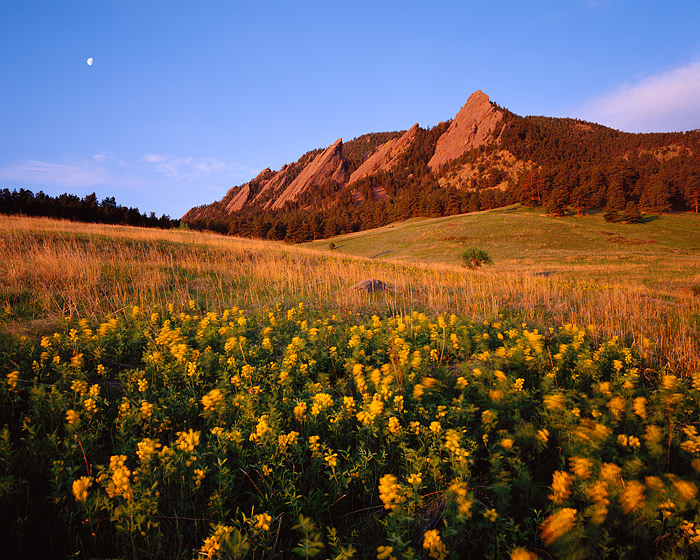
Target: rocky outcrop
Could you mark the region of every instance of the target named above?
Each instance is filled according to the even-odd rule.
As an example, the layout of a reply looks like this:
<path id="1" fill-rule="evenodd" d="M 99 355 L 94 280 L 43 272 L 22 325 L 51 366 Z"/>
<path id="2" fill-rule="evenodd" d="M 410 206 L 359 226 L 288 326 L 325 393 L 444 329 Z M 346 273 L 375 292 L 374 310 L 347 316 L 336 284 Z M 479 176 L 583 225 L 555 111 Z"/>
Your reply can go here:
<path id="1" fill-rule="evenodd" d="M 447 130 L 438 140 L 435 152 L 429 163 L 429 168 L 434 171 L 446 163 L 459 157 L 467 151 L 488 143 L 493 140 L 493 133 L 498 123 L 503 117 L 503 113 L 492 106 L 487 95 L 479 90 L 472 94 L 452 122 Z"/>
<path id="2" fill-rule="evenodd" d="M 239 210 L 243 208 L 247 201 L 250 195 L 250 186 L 247 184 L 240 188 L 239 192 L 234 195 L 224 209 L 226 213 L 230 214 Z"/>
<path id="3" fill-rule="evenodd" d="M 251 202 L 252 205 L 260 204 L 265 201 L 269 202 L 281 193 L 288 182 L 287 180 L 298 163 L 284 164 L 279 172 L 278 172 L 268 181 L 265 184 Z"/>
<path id="4" fill-rule="evenodd" d="M 419 127 L 417 123 L 400 137 L 391 140 L 383 144 L 358 167 L 351 175 L 349 180 L 349 184 L 353 184 L 364 177 L 379 171 L 391 171 L 396 165 L 397 161 L 401 155 L 403 155 L 413 142 Z"/>
<path id="5" fill-rule="evenodd" d="M 342 140 L 340 138 L 314 158 L 284 190 L 278 198 L 272 199 L 265 205 L 265 209 L 271 209 L 275 210 L 283 208 L 289 202 L 294 202 L 304 193 L 315 186 L 331 181 L 342 185 L 347 179 L 347 174 L 342 157 Z"/>

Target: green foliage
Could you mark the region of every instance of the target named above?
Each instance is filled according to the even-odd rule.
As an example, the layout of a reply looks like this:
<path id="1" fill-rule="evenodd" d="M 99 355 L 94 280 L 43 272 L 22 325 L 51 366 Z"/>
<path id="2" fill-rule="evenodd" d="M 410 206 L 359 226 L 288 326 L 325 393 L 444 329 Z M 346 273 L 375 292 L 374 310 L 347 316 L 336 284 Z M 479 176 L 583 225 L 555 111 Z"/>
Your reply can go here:
<path id="1" fill-rule="evenodd" d="M 540 329 L 521 323 L 464 320 L 456 316 L 431 318 L 419 313 L 379 318 L 313 316 L 303 305 L 250 316 L 236 308 L 217 314 L 200 310 L 193 301 L 186 310 L 170 309 L 164 316 L 135 309 L 98 324 L 65 322 L 64 328 L 35 342 L 24 338 L 6 344 L 0 371 L 0 466 L 6 519 L 29 518 L 25 531 L 41 527 L 52 535 L 51 554 L 139 558 L 246 557 L 359 557 L 503 558 L 522 548 L 545 550 L 552 557 L 598 557 L 604 549 L 609 556 L 693 555 L 700 540 L 698 496 L 700 378 L 684 379 L 650 368 L 646 357 L 616 339 L 597 341 L 593 329 L 569 325 Z M 18 535 L 12 522 L 2 525 L 3 542 L 16 544 L 5 552 L 22 558 L 29 533 Z"/>
<path id="2" fill-rule="evenodd" d="M 468 248 L 461 253 L 460 258 L 464 266 L 473 270 L 476 269 L 485 264 L 490 265 L 494 263 L 486 251 L 473 246 Z"/>
<path id="3" fill-rule="evenodd" d="M 26 189 L 12 190 L 5 188 L 0 190 L 0 208 L 2 213 L 10 215 L 22 214 L 28 216 L 41 216 L 68 219 L 81 222 L 95 223 L 118 224 L 143 227 L 169 228 L 182 227 L 182 222 L 173 219 L 163 214 L 159 219 L 152 211 L 149 216 L 140 212 L 137 208 L 118 205 L 114 197 L 108 197 L 99 202 L 94 192 L 81 198 L 76 195 L 65 193 L 55 197 L 48 195 L 41 191 L 35 194 L 31 191 Z"/>

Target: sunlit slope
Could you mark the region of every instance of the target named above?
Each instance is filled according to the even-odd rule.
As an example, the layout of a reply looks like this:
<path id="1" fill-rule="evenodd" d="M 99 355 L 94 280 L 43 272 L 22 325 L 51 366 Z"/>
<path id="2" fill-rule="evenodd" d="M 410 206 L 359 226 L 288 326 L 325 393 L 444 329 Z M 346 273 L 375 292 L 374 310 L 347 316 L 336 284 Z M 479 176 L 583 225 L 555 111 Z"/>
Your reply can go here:
<path id="1" fill-rule="evenodd" d="M 418 218 L 376 229 L 309 243 L 310 247 L 327 249 L 333 241 L 337 252 L 385 260 L 458 264 L 460 254 L 466 247 L 474 245 L 487 251 L 493 259 L 495 269 L 545 275 L 574 276 L 594 282 L 621 281 L 641 283 L 664 292 L 682 294 L 700 280 L 700 215 L 688 213 L 646 217 L 643 224 L 618 224 L 604 222 L 601 213 L 580 218 L 573 217 L 557 218 L 544 215 L 541 210 L 515 206 L 497 210 L 433 219 Z"/>

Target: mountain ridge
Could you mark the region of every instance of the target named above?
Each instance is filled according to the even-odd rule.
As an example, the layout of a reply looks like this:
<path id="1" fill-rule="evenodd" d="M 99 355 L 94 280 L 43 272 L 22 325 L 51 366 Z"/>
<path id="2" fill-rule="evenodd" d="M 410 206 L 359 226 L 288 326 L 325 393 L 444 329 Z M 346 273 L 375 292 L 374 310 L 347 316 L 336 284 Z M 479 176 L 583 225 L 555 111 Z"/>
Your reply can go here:
<path id="1" fill-rule="evenodd" d="M 636 134 L 626 133 L 580 119 L 517 115 L 491 101 L 480 89 L 472 93 L 453 119 L 425 129 L 416 124 L 405 131 L 366 134 L 346 142 L 340 138 L 325 148 L 313 150 L 275 172 L 268 167 L 250 182 L 231 188 L 221 200 L 191 209 L 181 218 L 192 227 L 249 236 L 302 241 L 370 227 L 397 219 L 421 215 L 436 216 L 496 207 L 515 202 L 544 206 L 553 215 L 572 213 L 582 215 L 591 208 L 610 208 L 612 219 L 622 219 L 626 210 L 636 215 L 640 210 L 661 213 L 673 210 L 700 210 L 700 132 Z"/>

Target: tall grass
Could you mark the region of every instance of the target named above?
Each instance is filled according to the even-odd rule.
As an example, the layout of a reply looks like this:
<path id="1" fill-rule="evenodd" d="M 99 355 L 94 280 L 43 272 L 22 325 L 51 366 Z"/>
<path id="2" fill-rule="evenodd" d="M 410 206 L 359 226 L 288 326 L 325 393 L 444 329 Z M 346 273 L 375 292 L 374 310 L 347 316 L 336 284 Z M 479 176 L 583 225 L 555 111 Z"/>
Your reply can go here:
<path id="1" fill-rule="evenodd" d="M 443 264 L 408 265 L 333 254 L 280 243 L 232 238 L 195 232 L 81 224 L 47 219 L 0 216 L 0 300 L 4 326 L 10 331 L 35 334 L 51 329 L 56 321 L 65 316 L 99 319 L 134 305 L 162 311 L 170 303 L 183 305 L 192 299 L 205 309 L 214 310 L 236 306 L 253 311 L 301 301 L 320 311 L 331 313 L 407 313 L 417 310 L 432 313 L 455 313 L 481 319 L 509 315 L 530 323 L 594 325 L 600 337 L 622 336 L 632 345 L 650 339 L 658 362 L 679 373 L 688 373 L 700 367 L 698 340 L 700 305 L 697 298 L 671 303 L 631 277 L 606 286 L 591 281 L 533 275 L 533 267 L 503 271 L 497 266 L 475 271 Z M 356 282 L 375 277 L 391 285 L 393 291 L 375 294 L 350 289 Z"/>

